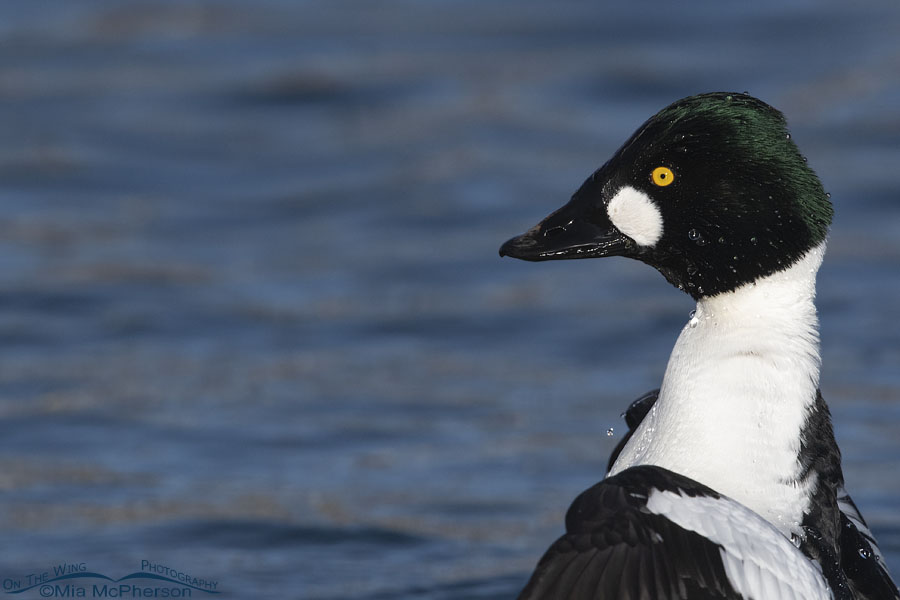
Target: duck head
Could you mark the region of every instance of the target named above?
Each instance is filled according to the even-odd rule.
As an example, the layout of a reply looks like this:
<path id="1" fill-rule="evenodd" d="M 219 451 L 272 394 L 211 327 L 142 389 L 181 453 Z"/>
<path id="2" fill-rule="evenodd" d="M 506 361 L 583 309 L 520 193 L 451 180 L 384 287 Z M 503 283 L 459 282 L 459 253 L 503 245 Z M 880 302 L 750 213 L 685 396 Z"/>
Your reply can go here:
<path id="1" fill-rule="evenodd" d="M 583 183 L 567 204 L 524 233 L 504 243 L 499 254 L 530 261 L 621 256 L 637 259 L 659 270 L 669 282 L 696 298 L 720 294 L 784 269 L 824 241 L 833 211 L 826 192 L 789 135 L 783 114 L 761 101 L 743 93 L 710 93 L 685 98 L 666 107 L 643 124 L 610 159 Z"/>

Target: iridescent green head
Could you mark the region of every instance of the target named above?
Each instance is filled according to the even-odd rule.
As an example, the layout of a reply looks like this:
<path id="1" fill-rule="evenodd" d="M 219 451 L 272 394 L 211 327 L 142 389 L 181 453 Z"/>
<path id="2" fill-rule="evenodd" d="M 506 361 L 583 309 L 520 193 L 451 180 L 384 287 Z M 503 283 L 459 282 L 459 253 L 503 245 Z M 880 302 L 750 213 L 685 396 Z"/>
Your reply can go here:
<path id="1" fill-rule="evenodd" d="M 764 102 L 742 93 L 709 93 L 678 100 L 652 117 L 575 193 L 569 203 L 523 235 L 506 242 L 500 253 L 528 260 L 543 260 L 621 255 L 636 258 L 658 269 L 670 282 L 697 298 L 724 292 L 786 268 L 825 239 L 833 212 L 827 193 L 789 135 L 783 115 Z"/>

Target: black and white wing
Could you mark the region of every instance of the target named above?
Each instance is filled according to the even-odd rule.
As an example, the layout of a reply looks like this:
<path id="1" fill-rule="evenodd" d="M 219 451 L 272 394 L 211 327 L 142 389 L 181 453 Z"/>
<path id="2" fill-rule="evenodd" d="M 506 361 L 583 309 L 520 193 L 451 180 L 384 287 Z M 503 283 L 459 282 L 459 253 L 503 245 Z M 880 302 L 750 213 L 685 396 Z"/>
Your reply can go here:
<path id="1" fill-rule="evenodd" d="M 809 437 L 815 441 L 805 443 L 815 455 L 809 462 L 813 466 L 823 490 L 830 484 L 836 492 L 836 504 L 839 514 L 834 520 L 835 526 L 828 527 L 829 535 L 823 537 L 822 525 L 833 518 L 820 515 L 805 526 L 807 538 L 800 547 L 809 559 L 822 562 L 822 568 L 832 586 L 834 595 L 841 598 L 849 597 L 855 600 L 900 600 L 900 592 L 890 576 L 876 540 L 857 507 L 843 486 L 839 452 L 834 441 L 829 412 L 819 391 L 816 406 L 821 423 L 813 424 Z M 659 389 L 645 394 L 633 402 L 623 414 L 629 430 L 611 453 L 607 470 L 611 469 L 620 452 L 658 399 Z M 827 447 L 830 440 L 833 450 Z M 832 503 L 823 502 L 823 507 Z"/>
<path id="2" fill-rule="evenodd" d="M 845 490 L 839 449 L 835 441 L 829 408 L 818 390 L 815 403 L 808 414 L 801 436 L 801 447 L 798 459 L 802 469 L 802 478 L 814 480 L 815 486 L 802 525 L 805 535 L 799 547 L 809 558 L 819 563 L 837 598 L 856 600 L 900 600 L 897 588 L 891 579 L 875 539 L 857 507 Z"/>
<path id="3" fill-rule="evenodd" d="M 839 535 L 841 565 L 854 598 L 858 600 L 885 600 L 900 599 L 900 593 L 889 574 L 881 552 L 869 528 L 857 507 L 845 489 L 841 487 L 838 491 L 838 504 L 841 514 L 841 527 Z"/>
<path id="4" fill-rule="evenodd" d="M 771 600 L 819 600 L 833 598 L 821 571 L 774 527 L 749 509 L 686 477 L 656 466 L 634 466 L 602 481 L 578 496 L 566 515 L 566 533 L 553 544 L 541 560 L 519 600 L 554 599 L 679 600 L 740 600 L 752 598 Z"/>

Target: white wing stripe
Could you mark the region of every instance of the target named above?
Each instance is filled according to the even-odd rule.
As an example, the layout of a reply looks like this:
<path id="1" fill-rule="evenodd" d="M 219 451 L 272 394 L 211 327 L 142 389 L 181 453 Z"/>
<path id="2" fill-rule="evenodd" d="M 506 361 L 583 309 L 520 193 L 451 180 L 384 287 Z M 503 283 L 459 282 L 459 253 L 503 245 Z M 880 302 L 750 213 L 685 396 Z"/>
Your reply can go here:
<path id="1" fill-rule="evenodd" d="M 756 600 L 823 600 L 832 598 L 831 592 L 818 565 L 810 561 L 785 537 L 772 525 L 751 510 L 728 498 L 696 497 L 684 496 L 675 492 L 653 489 L 645 506 L 651 513 L 663 516 L 685 529 L 696 532 L 722 547 L 721 554 L 726 573 L 733 587 L 746 598 Z"/>

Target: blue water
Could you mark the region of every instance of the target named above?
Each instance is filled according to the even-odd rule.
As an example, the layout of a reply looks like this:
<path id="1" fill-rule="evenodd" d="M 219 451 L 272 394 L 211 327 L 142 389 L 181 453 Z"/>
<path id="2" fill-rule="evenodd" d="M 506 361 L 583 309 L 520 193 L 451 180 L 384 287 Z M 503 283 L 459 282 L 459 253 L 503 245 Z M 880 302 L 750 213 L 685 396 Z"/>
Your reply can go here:
<path id="1" fill-rule="evenodd" d="M 785 111 L 795 139 L 830 191 L 837 211 L 819 287 L 824 367 L 821 386 L 833 412 L 849 487 L 880 540 L 894 574 L 900 575 L 900 238 L 900 4 L 893 2 L 626 3 L 444 0 L 46 1 L 0 5 L 0 584 L 67 561 L 118 579 L 148 560 L 217 582 L 228 598 L 510 598 L 520 589 L 541 553 L 562 530 L 562 516 L 573 496 L 602 476 L 606 457 L 625 428 L 618 415 L 633 398 L 658 385 L 672 344 L 692 305 L 650 268 L 623 259 L 531 264 L 497 258 L 499 244 L 556 208 L 649 115 L 678 97 L 709 90 L 747 90 Z"/>

